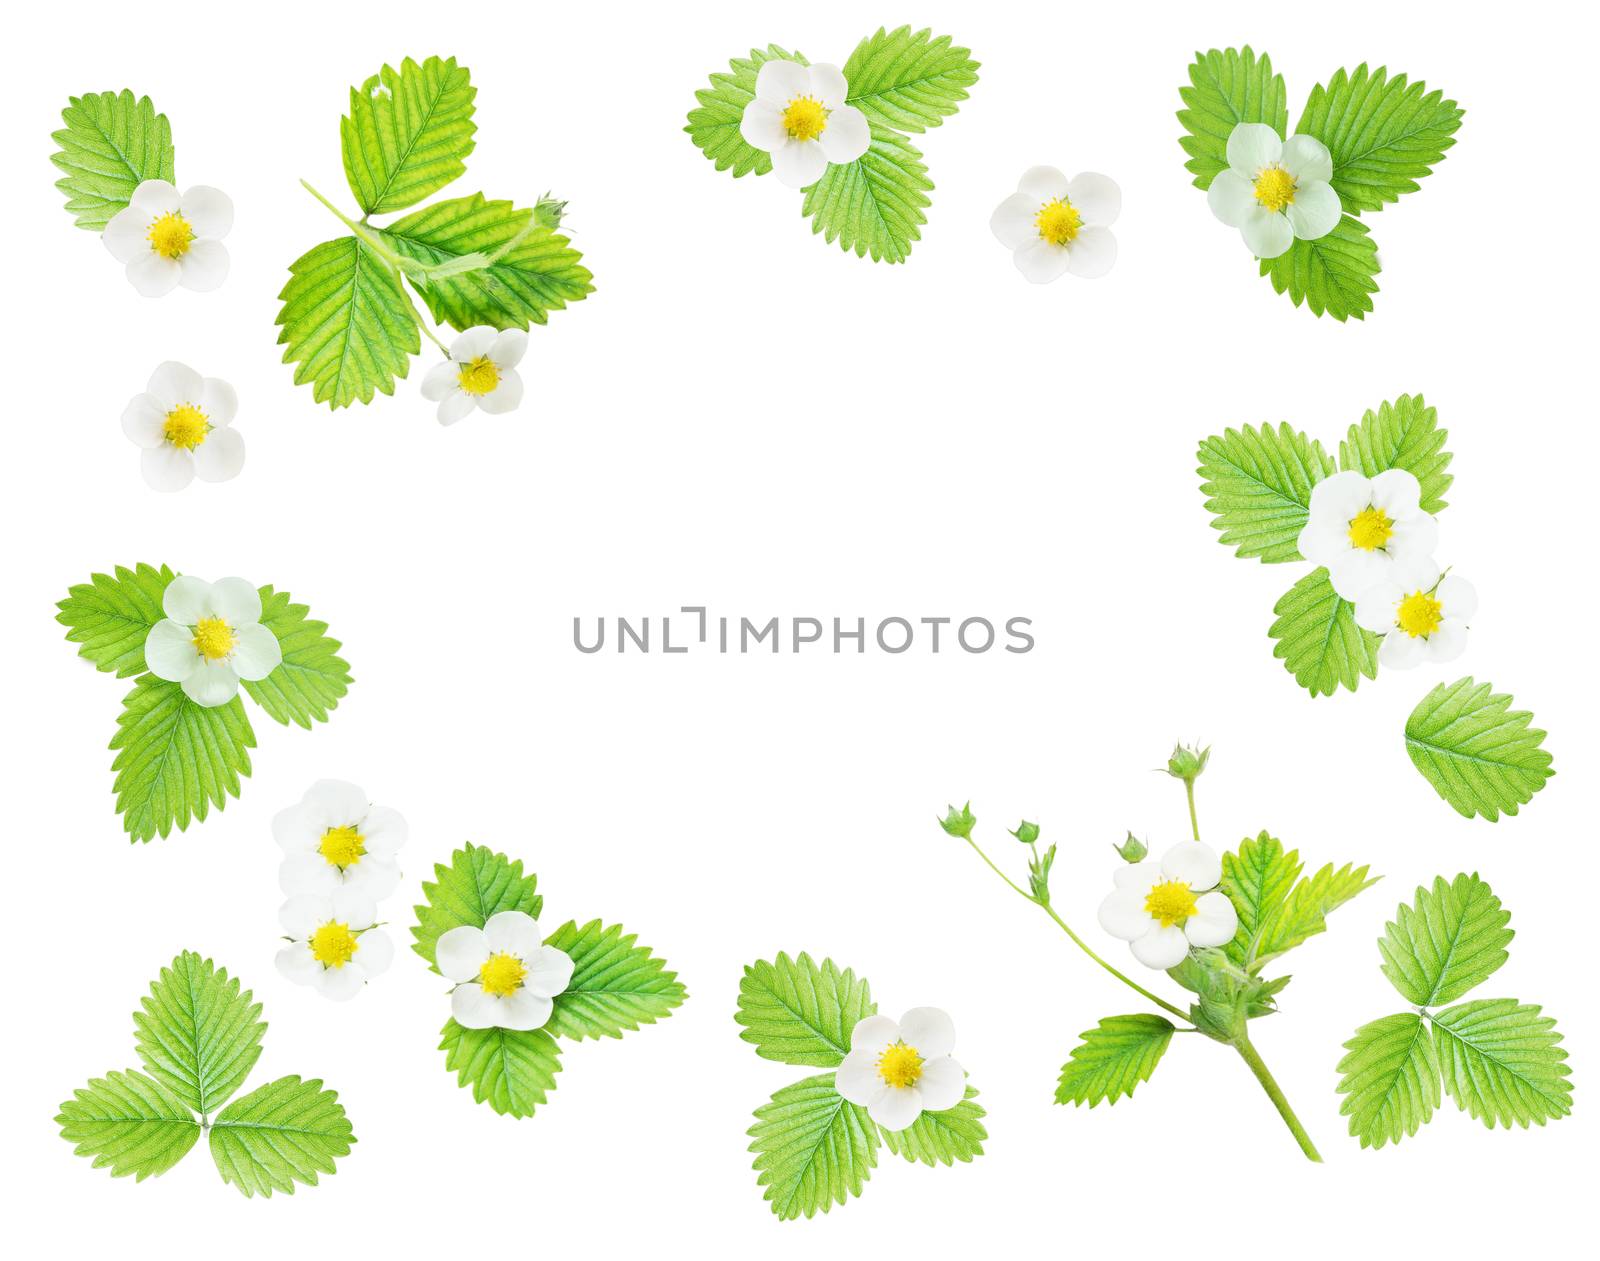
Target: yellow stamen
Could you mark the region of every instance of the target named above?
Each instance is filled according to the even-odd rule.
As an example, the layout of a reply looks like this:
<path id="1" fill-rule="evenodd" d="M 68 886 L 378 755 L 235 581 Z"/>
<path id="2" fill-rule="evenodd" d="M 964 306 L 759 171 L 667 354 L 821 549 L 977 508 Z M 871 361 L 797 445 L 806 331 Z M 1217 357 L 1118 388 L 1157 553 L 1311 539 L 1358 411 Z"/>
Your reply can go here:
<path id="1" fill-rule="evenodd" d="M 342 868 L 356 865 L 365 853 L 364 838 L 353 826 L 330 827 L 324 834 L 317 849 L 329 864 Z"/>
<path id="2" fill-rule="evenodd" d="M 1348 538 L 1354 547 L 1368 552 L 1385 547 L 1393 533 L 1393 522 L 1383 510 L 1370 505 L 1349 522 Z"/>
<path id="3" fill-rule="evenodd" d="M 1278 166 L 1272 166 L 1260 171 L 1254 182 L 1254 196 L 1260 206 L 1274 213 L 1281 212 L 1295 200 L 1296 182 L 1289 172 Z"/>
<path id="4" fill-rule="evenodd" d="M 210 617 L 201 619 L 194 627 L 193 643 L 198 651 L 209 660 L 218 660 L 227 656 L 235 647 L 236 635 L 224 618 Z"/>
<path id="5" fill-rule="evenodd" d="M 357 936 L 345 923 L 331 921 L 318 927 L 309 939 L 309 945 L 314 958 L 328 968 L 338 969 L 349 963 L 359 948 Z"/>
<path id="6" fill-rule="evenodd" d="M 1040 237 L 1051 244 L 1061 246 L 1069 245 L 1079 233 L 1082 223 L 1081 213 L 1065 199 L 1057 198 L 1043 205 L 1036 217 L 1036 224 Z"/>
<path id="7" fill-rule="evenodd" d="M 482 396 L 492 392 L 499 384 L 500 377 L 498 367 L 486 356 L 480 356 L 459 367 L 459 386 L 469 395 Z"/>
<path id="8" fill-rule="evenodd" d="M 902 1089 L 915 1085 L 922 1075 L 924 1061 L 916 1049 L 901 1041 L 897 1041 L 882 1052 L 877 1065 L 879 1076 L 889 1086 Z"/>
<path id="9" fill-rule="evenodd" d="M 151 250 L 163 258 L 174 260 L 188 252 L 194 239 L 194 232 L 188 221 L 178 212 L 169 212 L 160 216 L 151 223 L 147 234 Z"/>
<path id="10" fill-rule="evenodd" d="M 1188 883 L 1173 880 L 1160 883 L 1150 889 L 1145 902 L 1145 911 L 1161 923 L 1164 928 L 1180 924 L 1197 912 L 1197 900 Z"/>
<path id="11" fill-rule="evenodd" d="M 508 997 L 521 987 L 528 970 L 520 959 L 510 954 L 502 952 L 492 956 L 480 967 L 480 985 L 485 992 L 503 998 Z"/>
<path id="12" fill-rule="evenodd" d="M 1442 619 L 1442 602 L 1429 592 L 1418 591 L 1404 597 L 1398 605 L 1396 621 L 1398 627 L 1412 638 L 1429 636 L 1439 629 Z"/>
<path id="13" fill-rule="evenodd" d="M 211 429 L 207 415 L 191 403 L 182 403 L 168 412 L 163 423 L 163 430 L 166 441 L 177 447 L 192 450 L 204 442 Z"/>
<path id="14" fill-rule="evenodd" d="M 817 140 L 827 128 L 828 111 L 821 102 L 809 96 L 799 96 L 790 101 L 782 116 L 782 123 L 791 138 L 801 141 Z"/>

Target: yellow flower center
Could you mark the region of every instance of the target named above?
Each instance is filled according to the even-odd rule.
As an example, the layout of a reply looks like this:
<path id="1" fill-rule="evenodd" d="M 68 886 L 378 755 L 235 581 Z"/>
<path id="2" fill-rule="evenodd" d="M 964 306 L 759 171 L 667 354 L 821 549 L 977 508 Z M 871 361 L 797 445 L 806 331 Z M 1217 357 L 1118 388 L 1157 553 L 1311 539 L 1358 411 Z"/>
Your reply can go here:
<path id="1" fill-rule="evenodd" d="M 198 651 L 209 660 L 218 660 L 225 657 L 233 650 L 236 640 L 235 632 L 223 618 L 210 617 L 201 619 L 194 627 L 193 643 Z"/>
<path id="2" fill-rule="evenodd" d="M 1393 533 L 1393 522 L 1384 511 L 1370 505 L 1349 522 L 1348 538 L 1354 547 L 1368 552 L 1385 547 Z"/>
<path id="3" fill-rule="evenodd" d="M 922 1075 L 924 1061 L 916 1049 L 900 1040 L 885 1049 L 878 1060 L 877 1068 L 881 1079 L 889 1086 L 902 1089 L 915 1085 Z"/>
<path id="4" fill-rule="evenodd" d="M 166 441 L 177 447 L 192 450 L 204 442 L 211 428 L 206 414 L 193 404 L 181 403 L 167 414 L 162 426 Z"/>
<path id="5" fill-rule="evenodd" d="M 357 936 L 345 923 L 331 921 L 318 927 L 309 939 L 309 945 L 314 958 L 328 968 L 338 969 L 349 963 L 359 948 Z"/>
<path id="6" fill-rule="evenodd" d="M 1081 213 L 1066 200 L 1058 198 L 1046 203 L 1036 215 L 1036 224 L 1040 237 L 1051 244 L 1059 246 L 1069 245 L 1076 237 L 1082 225 Z"/>
<path id="7" fill-rule="evenodd" d="M 162 257 L 173 261 L 188 252 L 194 239 L 194 232 L 188 221 L 178 212 L 168 212 L 153 221 L 147 232 L 151 250 Z"/>
<path id="8" fill-rule="evenodd" d="M 329 864 L 342 868 L 355 865 L 365 853 L 364 838 L 353 825 L 328 828 L 318 846 L 319 851 Z"/>
<path id="9" fill-rule="evenodd" d="M 1144 903 L 1146 912 L 1161 923 L 1163 927 L 1170 927 L 1181 923 L 1197 912 L 1197 900 L 1188 883 L 1174 880 L 1160 883 L 1151 888 Z"/>
<path id="10" fill-rule="evenodd" d="M 529 970 L 517 956 L 502 952 L 491 956 L 480 968 L 480 985 L 485 992 L 498 997 L 508 997 L 521 987 Z"/>
<path id="11" fill-rule="evenodd" d="M 1254 182 L 1254 196 L 1260 206 L 1274 213 L 1282 212 L 1287 206 L 1293 203 L 1296 190 L 1295 180 L 1288 171 L 1278 166 L 1272 166 L 1260 171 Z"/>
<path id="12" fill-rule="evenodd" d="M 1418 591 L 1404 597 L 1399 604 L 1396 618 L 1397 626 L 1411 637 L 1427 637 L 1439 629 L 1442 619 L 1442 603 L 1431 593 Z"/>
<path id="13" fill-rule="evenodd" d="M 459 373 L 460 388 L 470 395 L 482 396 L 491 392 L 498 386 L 500 378 L 498 368 L 487 356 L 480 356 L 461 366 Z"/>
<path id="14" fill-rule="evenodd" d="M 799 96 L 790 101 L 782 116 L 782 123 L 791 138 L 801 141 L 817 140 L 827 127 L 828 110 L 817 100 L 808 96 Z"/>

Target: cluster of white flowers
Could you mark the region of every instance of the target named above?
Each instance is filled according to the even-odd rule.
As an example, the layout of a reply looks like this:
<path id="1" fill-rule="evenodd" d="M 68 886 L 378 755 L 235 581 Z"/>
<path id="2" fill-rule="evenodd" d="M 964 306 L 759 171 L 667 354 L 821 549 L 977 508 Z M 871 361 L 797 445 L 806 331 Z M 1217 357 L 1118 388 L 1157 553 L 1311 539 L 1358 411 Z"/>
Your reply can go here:
<path id="1" fill-rule="evenodd" d="M 1361 627 L 1383 636 L 1379 652 L 1380 666 L 1407 669 L 1426 662 L 1444 663 L 1464 652 L 1469 621 L 1478 609 L 1476 589 L 1462 577 L 1443 575 L 1432 557 L 1438 542 L 1438 522 L 1421 508 L 1421 485 L 1412 473 L 1394 468 L 1369 479 L 1356 471 L 1340 472 L 1320 482 L 1313 488 L 1308 522 L 1297 539 L 1301 554 L 1312 563 L 1326 567 L 1336 594 L 1355 605 L 1354 618 Z"/>
<path id="2" fill-rule="evenodd" d="M 1339 196 L 1331 186 L 1333 166 L 1330 152 L 1323 143 L 1310 135 L 1295 135 L 1284 141 L 1273 126 L 1260 123 L 1240 123 L 1231 130 L 1226 147 L 1228 169 L 1216 174 L 1208 189 L 1208 204 L 1218 219 L 1240 231 L 1246 245 L 1258 259 L 1273 259 L 1289 251 L 1296 239 L 1314 240 L 1329 234 L 1338 224 L 1343 213 Z"/>
<path id="3" fill-rule="evenodd" d="M 397 890 L 402 876 L 394 857 L 407 838 L 407 823 L 395 809 L 374 805 L 360 787 L 343 781 L 323 780 L 312 785 L 299 802 L 280 812 L 273 820 L 273 835 L 285 855 L 279 874 L 280 887 L 288 899 L 280 909 L 279 920 L 289 943 L 275 957 L 279 972 L 298 984 L 313 986 L 325 997 L 346 1001 L 360 992 L 366 982 L 387 970 L 395 956 L 393 942 L 377 923 L 377 903 Z"/>

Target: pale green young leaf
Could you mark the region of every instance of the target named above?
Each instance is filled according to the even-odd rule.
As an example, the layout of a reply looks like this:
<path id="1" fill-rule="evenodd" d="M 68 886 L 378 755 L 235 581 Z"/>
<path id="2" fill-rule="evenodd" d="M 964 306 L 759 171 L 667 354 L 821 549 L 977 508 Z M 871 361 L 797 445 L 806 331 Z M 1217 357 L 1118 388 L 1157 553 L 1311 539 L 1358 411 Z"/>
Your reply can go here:
<path id="1" fill-rule="evenodd" d="M 596 919 L 580 927 L 573 921 L 566 922 L 546 939 L 546 944 L 561 949 L 574 960 L 574 972 L 568 987 L 554 999 L 554 1012 L 545 1027 L 551 1034 L 575 1039 L 609 1037 L 620 1038 L 623 1033 L 665 1018 L 688 997 L 684 986 L 647 947 L 636 945 L 636 935 L 625 935 L 620 925 L 605 926 Z"/>
<path id="2" fill-rule="evenodd" d="M 1509 958 L 1506 948 L 1515 934 L 1508 926 L 1510 916 L 1490 887 L 1475 874 L 1461 873 L 1449 883 L 1437 876 L 1431 889 L 1417 888 L 1413 904 L 1399 906 L 1395 920 L 1388 923 L 1379 947 L 1384 962 L 1382 970 L 1402 996 L 1419 1007 L 1453 1002 L 1498 970 Z"/>
<path id="3" fill-rule="evenodd" d="M 438 938 L 446 931 L 462 925 L 483 926 L 491 915 L 504 911 L 519 911 L 537 918 L 542 908 L 542 897 L 536 892 L 537 876 L 523 873 L 523 864 L 489 848 L 468 844 L 452 853 L 450 865 L 435 864 L 435 880 L 421 885 L 425 903 L 413 907 L 419 922 L 410 929 L 415 940 L 412 947 L 436 973 L 435 949 Z"/>
<path id="4" fill-rule="evenodd" d="M 167 1172 L 193 1147 L 202 1132 L 198 1120 L 157 1081 L 136 1071 L 113 1071 L 76 1090 L 72 1099 L 63 1103 L 55 1120 L 64 1139 L 75 1145 L 75 1154 L 93 1158 L 93 1168 L 110 1168 L 113 1178 L 131 1174 L 138 1181 Z"/>
<path id="5" fill-rule="evenodd" d="M 278 296 L 282 304 L 276 320 L 285 363 L 296 363 L 295 384 L 312 383 L 314 400 L 336 409 L 357 402 L 370 403 L 375 393 L 393 394 L 396 379 L 407 376 L 410 357 L 421 349 L 417 317 L 394 269 L 366 244 L 351 236 L 319 244 L 290 265 L 290 278 Z"/>
<path id="6" fill-rule="evenodd" d="M 1234 939 L 1224 949 L 1230 961 L 1238 967 L 1246 967 L 1254 955 L 1260 929 L 1288 896 L 1302 868 L 1297 851 L 1286 851 L 1280 841 L 1264 831 L 1256 838 L 1243 840 L 1237 851 L 1224 853 L 1221 860 L 1223 872 L 1220 888 L 1236 908 L 1239 926 Z"/>
<path id="7" fill-rule="evenodd" d="M 1226 144 L 1234 128 L 1241 123 L 1266 123 L 1283 136 L 1287 129 L 1286 93 L 1282 76 L 1273 73 L 1268 55 L 1257 57 L 1248 45 L 1241 49 L 1214 50 L 1196 55 L 1188 70 L 1190 85 L 1179 89 L 1185 108 L 1176 115 L 1187 133 L 1179 142 L 1189 159 L 1185 164 L 1198 188 L 1207 189 L 1217 173 L 1227 168 Z"/>
<path id="8" fill-rule="evenodd" d="M 50 161 L 65 174 L 55 185 L 67 197 L 66 210 L 75 216 L 78 227 L 98 232 L 129 203 L 134 190 L 145 180 L 175 181 L 175 154 L 168 117 L 157 113 L 149 97 L 135 98 L 131 91 L 92 93 L 72 98 L 61 114 L 66 127 L 51 134 L 59 148 Z"/>
<path id="9" fill-rule="evenodd" d="M 1254 970 L 1324 930 L 1327 914 L 1375 883 L 1377 878 L 1369 878 L 1367 865 L 1357 867 L 1348 863 L 1337 869 L 1328 863 L 1313 875 L 1300 880 L 1283 900 L 1263 917 L 1253 940 L 1248 967 Z"/>
<path id="10" fill-rule="evenodd" d="M 426 279 L 411 278 L 435 319 L 460 331 L 483 324 L 502 329 L 546 323 L 550 311 L 562 309 L 593 291 L 592 275 L 566 237 L 536 221 L 537 208 L 517 208 L 511 201 L 491 201 L 476 193 L 466 197 L 441 201 L 420 209 L 384 229 L 381 236 L 400 254 L 436 268 L 470 255 L 484 255 L 485 265 L 452 274 L 436 272 Z"/>
<path id="11" fill-rule="evenodd" d="M 192 1110 L 208 1117 L 241 1086 L 260 1055 L 266 1023 L 260 1019 L 262 1008 L 238 980 L 194 952 L 185 951 L 161 972 L 133 1016 L 138 1053 L 148 1072 Z"/>
<path id="12" fill-rule="evenodd" d="M 1503 813 L 1514 817 L 1554 773 L 1551 754 L 1541 747 L 1547 732 L 1530 726 L 1533 716 L 1528 710 L 1511 710 L 1512 696 L 1494 693 L 1489 683 L 1479 684 L 1470 676 L 1448 684 L 1439 684 L 1427 694 L 1409 716 L 1405 729 L 1406 749 L 1415 767 L 1457 812 L 1469 818 L 1479 815 L 1493 822 Z"/>
<path id="13" fill-rule="evenodd" d="M 877 1011 L 866 978 L 857 978 L 851 969 L 840 969 L 828 958 L 819 965 L 804 951 L 794 960 L 782 952 L 773 961 L 759 961 L 746 967 L 740 985 L 736 1022 L 742 1026 L 741 1038 L 754 1045 L 759 1056 L 797 1066 L 836 1067 L 849 1052 L 851 1034 L 857 1022 Z"/>
<path id="14" fill-rule="evenodd" d="M 242 686 L 270 717 L 286 726 L 291 722 L 310 730 L 313 721 L 324 721 L 347 691 L 352 680 L 347 663 L 337 655 L 341 642 L 326 635 L 327 624 L 308 618 L 309 607 L 291 602 L 290 596 L 268 585 L 260 588 L 263 610 L 260 622 L 277 636 L 283 655 L 282 663 L 262 681 L 244 681 Z"/>
<path id="15" fill-rule="evenodd" d="M 1421 1125 L 1427 1122 L 1441 1102 L 1441 1072 L 1437 1052 L 1422 1017 L 1417 1012 L 1403 1012 L 1363 1025 L 1344 1046 L 1348 1053 L 1339 1062 L 1338 1071 L 1343 1075 L 1337 1088 L 1345 1097 L 1339 1113 L 1350 1118 L 1349 1133 L 1359 1139 L 1361 1147 L 1381 1148 L 1387 1143 L 1398 1143 L 1402 1137 L 1414 1136 Z"/>
<path id="16" fill-rule="evenodd" d="M 248 1197 L 258 1194 L 269 1198 L 274 1190 L 293 1195 L 295 1183 L 316 1186 L 320 1174 L 334 1174 L 336 1158 L 347 1155 L 355 1140 L 352 1127 L 335 1091 L 324 1089 L 321 1081 L 292 1075 L 278 1079 L 228 1104 L 211 1124 L 210 1149 L 220 1175 Z"/>
<path id="17" fill-rule="evenodd" d="M 1356 624 L 1353 605 L 1336 595 L 1326 568 L 1319 568 L 1298 580 L 1273 608 L 1277 616 L 1268 633 L 1276 641 L 1273 656 L 1284 661 L 1286 669 L 1314 696 L 1333 695 L 1339 686 L 1355 691 L 1361 677 L 1376 678 L 1380 637 Z"/>
<path id="18" fill-rule="evenodd" d="M 457 1074 L 460 1087 L 471 1087 L 475 1101 L 487 1104 L 499 1114 L 522 1118 L 530 1116 L 556 1086 L 555 1076 L 560 1070 L 560 1045 L 546 1029 L 524 1031 L 499 1028 L 465 1029 L 452 1019 L 444 1026 L 440 1049 L 446 1052 L 446 1069 Z"/>
<path id="19" fill-rule="evenodd" d="M 905 262 L 926 221 L 924 210 L 931 203 L 926 195 L 933 187 L 919 151 L 894 130 L 874 124 L 870 146 L 862 157 L 851 163 L 830 165 L 823 177 L 805 191 L 801 214 L 812 218 L 813 233 L 822 233 L 829 242 L 837 240 L 843 249 L 891 263 Z"/>
<path id="20" fill-rule="evenodd" d="M 763 175 L 771 171 L 770 154 L 751 146 L 743 140 L 740 130 L 744 110 L 754 98 L 756 81 L 761 66 L 771 60 L 792 60 L 804 65 L 809 64 L 801 54 L 790 52 L 770 44 L 766 50 L 753 49 L 749 58 L 735 58 L 730 62 L 732 73 L 718 72 L 710 75 L 711 87 L 699 89 L 695 94 L 698 106 L 689 112 L 686 130 L 695 145 L 713 161 L 718 172 L 731 169 L 735 178 L 751 173 Z"/>
<path id="21" fill-rule="evenodd" d="M 475 91 L 466 68 L 458 66 L 453 57 L 444 61 L 433 55 L 420 64 L 407 57 L 398 72 L 388 65 L 350 93 L 350 113 L 339 122 L 343 163 L 350 186 L 362 210 L 368 214 L 393 212 L 415 204 L 465 173 L 464 159 L 473 151 L 476 127 L 473 121 Z"/>
<path id="22" fill-rule="evenodd" d="M 847 104 L 860 109 L 871 122 L 905 133 L 919 133 L 941 124 L 944 118 L 955 114 L 969 94 L 967 89 L 977 82 L 979 65 L 964 47 L 954 46 L 950 36 L 932 37 L 930 29 L 916 32 L 904 25 L 891 33 L 883 28 L 860 42 L 842 69 L 848 85 Z"/>
<path id="23" fill-rule="evenodd" d="M 880 1135 L 865 1109 L 844 1099 L 835 1089 L 833 1075 L 823 1073 L 782 1088 L 755 1112 L 756 1124 L 749 1129 L 759 1185 L 765 1188 L 764 1197 L 781 1221 L 812 1216 L 859 1194 L 877 1162 Z"/>
<path id="24" fill-rule="evenodd" d="M 1131 1097 L 1139 1082 L 1148 1081 L 1171 1041 L 1176 1026 L 1160 1015 L 1142 1013 L 1104 1018 L 1096 1027 L 1080 1035 L 1082 1039 L 1062 1068 L 1054 1098 L 1056 1103 L 1095 1106 L 1102 1100 L 1113 1106 L 1120 1097 Z"/>
<path id="25" fill-rule="evenodd" d="M 1443 99 L 1442 91 L 1427 92 L 1424 82 L 1409 83 L 1404 74 L 1390 78 L 1383 66 L 1370 73 L 1364 62 L 1352 73 L 1340 68 L 1326 85 L 1314 86 L 1295 131 L 1314 136 L 1328 147 L 1333 163 L 1332 185 L 1348 212 L 1376 211 L 1419 187 L 1416 181 L 1430 173 L 1452 145 L 1463 114 L 1454 101 Z"/>
<path id="26" fill-rule="evenodd" d="M 1426 406 L 1420 394 L 1382 403 L 1377 411 L 1367 410 L 1359 424 L 1351 426 L 1347 438 L 1339 444 L 1339 468 L 1357 471 L 1370 478 L 1390 469 L 1402 469 L 1416 476 L 1421 486 L 1421 508 L 1434 515 L 1447 506 L 1443 496 L 1454 479 L 1446 470 L 1453 456 L 1443 447 L 1449 433 L 1437 427 L 1437 409 Z"/>
<path id="27" fill-rule="evenodd" d="M 117 731 L 109 747 L 117 752 L 114 760 L 116 807 L 132 840 L 143 841 L 167 836 L 174 825 L 183 832 L 192 818 L 204 822 L 212 805 L 222 809 L 228 796 L 238 797 L 241 777 L 251 773 L 248 751 L 256 742 L 241 700 L 237 696 L 221 707 L 202 707 L 186 697 L 179 685 L 147 674 L 139 678 L 134 689 L 125 697 Z"/>
<path id="28" fill-rule="evenodd" d="M 1553 1019 L 1542 1015 L 1540 1006 L 1520 1004 L 1510 998 L 1470 1001 L 1431 1015 L 1445 1090 L 1458 1105 L 1489 1128 L 1539 1125 L 1571 1113 L 1570 1067 Z"/>
<path id="29" fill-rule="evenodd" d="M 1375 278 L 1380 270 L 1377 248 L 1364 224 L 1346 213 L 1331 232 L 1314 240 L 1296 239 L 1289 250 L 1275 258 L 1259 261 L 1260 275 L 1269 276 L 1276 293 L 1288 293 L 1295 306 L 1306 304 L 1317 317 L 1326 313 L 1341 322 L 1350 318 L 1361 319 L 1372 309 L 1371 295 L 1379 290 Z"/>
<path id="30" fill-rule="evenodd" d="M 967 1162 L 984 1153 L 982 1145 L 989 1135 L 981 1122 L 987 1111 L 974 1102 L 979 1091 L 968 1085 L 963 1101 L 949 1109 L 937 1112 L 925 1111 L 908 1128 L 898 1131 L 880 1130 L 881 1138 L 890 1151 L 913 1163 L 953 1165 L 956 1161 Z"/>
<path id="31" fill-rule="evenodd" d="M 158 569 L 141 563 L 131 570 L 117 565 L 113 575 L 94 573 L 89 583 L 69 587 L 68 597 L 58 603 L 57 621 L 68 627 L 67 641 L 78 644 L 80 656 L 92 662 L 98 670 L 114 673 L 118 678 L 145 673 L 144 643 L 153 625 L 163 619 L 162 597 L 166 587 L 176 575 L 164 565 Z"/>
<path id="32" fill-rule="evenodd" d="M 1315 484 L 1335 472 L 1335 464 L 1318 442 L 1282 423 L 1276 430 L 1270 425 L 1227 430 L 1202 440 L 1197 455 L 1206 511 L 1212 514 L 1212 527 L 1221 532 L 1219 541 L 1242 558 L 1258 558 L 1267 563 L 1302 560 L 1297 540 L 1308 519 L 1311 495 Z"/>

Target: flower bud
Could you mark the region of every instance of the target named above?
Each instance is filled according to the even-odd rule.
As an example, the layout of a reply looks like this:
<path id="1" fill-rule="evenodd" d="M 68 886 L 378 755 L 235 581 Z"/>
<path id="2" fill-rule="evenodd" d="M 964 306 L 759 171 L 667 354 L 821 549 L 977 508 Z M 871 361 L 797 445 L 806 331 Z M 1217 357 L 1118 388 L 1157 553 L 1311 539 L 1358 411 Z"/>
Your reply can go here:
<path id="1" fill-rule="evenodd" d="M 1178 744 L 1169 759 L 1166 769 L 1167 773 L 1173 777 L 1192 783 L 1205 769 L 1209 758 L 1210 748 L 1200 749 Z"/>
<path id="2" fill-rule="evenodd" d="M 1114 850 L 1128 863 L 1137 863 L 1143 860 L 1148 854 L 1148 847 L 1140 840 L 1133 835 L 1130 831 L 1122 844 L 1113 846 Z"/>
<path id="3" fill-rule="evenodd" d="M 948 807 L 948 815 L 939 822 L 945 832 L 954 837 L 969 839 L 977 820 L 970 810 L 970 801 L 959 810 L 952 806 Z"/>
<path id="4" fill-rule="evenodd" d="M 1032 844 L 1037 841 L 1040 835 L 1040 828 L 1038 824 L 1024 820 L 1019 823 L 1018 828 L 1010 832 L 1017 840 L 1025 844 Z"/>

